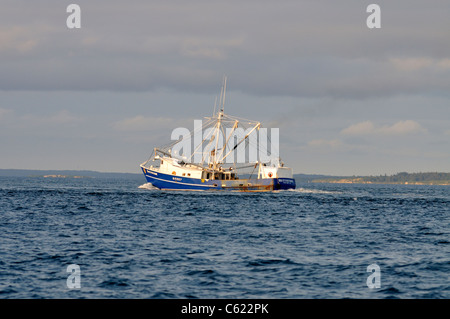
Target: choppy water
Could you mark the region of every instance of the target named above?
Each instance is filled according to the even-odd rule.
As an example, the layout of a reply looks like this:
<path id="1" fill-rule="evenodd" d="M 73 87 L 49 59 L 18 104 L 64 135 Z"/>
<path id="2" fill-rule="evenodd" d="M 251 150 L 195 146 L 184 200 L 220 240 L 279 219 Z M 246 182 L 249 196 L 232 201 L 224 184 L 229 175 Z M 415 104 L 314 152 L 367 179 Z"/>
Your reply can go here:
<path id="1" fill-rule="evenodd" d="M 160 192 L 137 180 L 15 178 L 1 177 L 0 182 L 0 298 L 450 298 L 450 186 L 299 184 L 296 190 L 271 193 Z M 67 267 L 76 263 L 80 268 L 81 289 L 67 288 Z M 369 274 L 366 267 L 376 263 L 380 268 L 381 287 L 369 289 L 366 282 Z"/>

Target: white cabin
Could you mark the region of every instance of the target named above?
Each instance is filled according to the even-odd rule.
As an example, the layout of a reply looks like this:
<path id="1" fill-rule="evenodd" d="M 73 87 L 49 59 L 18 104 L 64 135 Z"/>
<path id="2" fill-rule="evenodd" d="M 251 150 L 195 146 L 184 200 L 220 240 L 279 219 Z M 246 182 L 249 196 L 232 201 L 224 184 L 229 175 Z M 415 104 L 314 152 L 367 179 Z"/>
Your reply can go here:
<path id="1" fill-rule="evenodd" d="M 277 166 L 264 166 L 264 164 L 260 164 L 259 169 L 258 178 L 293 178 L 293 172 L 292 168 Z"/>
<path id="2" fill-rule="evenodd" d="M 198 178 L 198 179 L 202 178 L 202 170 L 200 167 L 186 163 L 181 160 L 173 158 L 165 157 L 160 158 L 160 163 L 159 172 L 172 175 L 186 177 L 194 178 Z"/>

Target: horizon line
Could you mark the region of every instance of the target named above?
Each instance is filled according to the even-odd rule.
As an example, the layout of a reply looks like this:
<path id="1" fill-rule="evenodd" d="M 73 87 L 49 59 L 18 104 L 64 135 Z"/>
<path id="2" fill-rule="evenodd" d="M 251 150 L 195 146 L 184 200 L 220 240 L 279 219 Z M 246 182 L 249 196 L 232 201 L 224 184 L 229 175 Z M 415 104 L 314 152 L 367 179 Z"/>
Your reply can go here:
<path id="1" fill-rule="evenodd" d="M 83 172 L 81 171 L 89 172 L 109 174 L 131 174 L 140 175 L 140 172 L 128 172 L 106 171 L 101 171 L 90 169 L 33 169 L 25 168 L 27 169 L 19 168 L 0 168 L 1 171 L 56 171 L 54 172 L 60 171 L 64 171 Z M 375 176 L 391 176 L 402 173 L 413 174 L 441 173 L 450 174 L 450 172 L 438 171 L 420 171 L 416 172 L 398 171 L 400 172 L 390 174 L 388 175 L 387 173 L 375 175 L 374 174 L 366 175 L 338 175 L 323 173 L 295 173 L 292 175 L 316 175 L 329 176 L 340 177 Z"/>

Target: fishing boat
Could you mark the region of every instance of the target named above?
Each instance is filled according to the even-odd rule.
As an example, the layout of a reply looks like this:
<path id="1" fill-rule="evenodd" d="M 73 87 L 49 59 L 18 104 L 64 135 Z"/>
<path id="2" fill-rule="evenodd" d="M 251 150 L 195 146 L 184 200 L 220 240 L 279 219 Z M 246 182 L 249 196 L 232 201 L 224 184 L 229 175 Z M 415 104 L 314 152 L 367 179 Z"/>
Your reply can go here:
<path id="1" fill-rule="evenodd" d="M 276 152 L 276 143 L 267 143 L 267 139 L 272 135 L 262 129 L 259 122 L 236 117 L 224 113 L 226 89 L 226 76 L 224 78 L 219 100 L 215 102 L 213 115 L 197 122 L 194 126 L 194 130 L 180 129 L 181 134 L 179 138 L 168 144 L 159 147 L 155 147 L 149 159 L 140 165 L 148 183 L 161 190 L 231 191 L 257 192 L 295 189 L 296 185 L 292 168 L 286 167 Z M 267 148 L 267 144 L 271 145 L 270 157 L 267 150 L 261 151 L 261 147 Z M 257 136 L 261 131 L 265 134 L 260 134 L 258 141 Z"/>

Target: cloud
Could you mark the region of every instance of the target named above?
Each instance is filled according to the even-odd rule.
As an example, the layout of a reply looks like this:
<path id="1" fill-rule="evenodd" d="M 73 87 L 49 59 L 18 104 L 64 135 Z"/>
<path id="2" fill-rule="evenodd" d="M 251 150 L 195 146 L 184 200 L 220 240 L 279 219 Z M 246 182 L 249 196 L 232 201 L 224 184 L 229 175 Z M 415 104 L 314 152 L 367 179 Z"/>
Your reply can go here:
<path id="1" fill-rule="evenodd" d="M 44 112 L 47 114 L 43 114 L 42 111 L 38 113 L 23 112 L 0 108 L 0 129 L 3 129 L 14 135 L 21 136 L 27 135 L 31 138 L 36 138 L 42 134 L 46 136 L 49 134 L 55 137 L 61 137 L 63 132 L 73 132 L 73 129 L 77 129 L 75 134 L 78 136 L 84 134 L 86 131 L 79 130 L 79 126 L 87 123 L 84 118 L 75 115 L 67 110 L 63 110 L 51 112 Z M 34 99 L 31 103 L 37 103 Z"/>
<path id="2" fill-rule="evenodd" d="M 52 115 L 47 116 L 43 116 L 32 114 L 26 114 L 20 117 L 20 122 L 27 126 L 37 126 L 60 125 L 70 125 L 78 123 L 82 120 L 78 117 L 66 110 L 62 110 Z"/>
<path id="3" fill-rule="evenodd" d="M 429 57 L 410 57 L 406 58 L 392 58 L 388 61 L 394 66 L 394 68 L 398 69 L 402 71 L 416 71 L 424 69 L 430 69 L 441 70 L 450 69 L 450 59 L 446 58 L 442 59 L 433 59 Z"/>
<path id="4" fill-rule="evenodd" d="M 115 129 L 119 131 L 149 131 L 153 130 L 170 128 L 174 128 L 182 124 L 183 121 L 186 125 L 187 120 L 174 120 L 173 118 L 159 117 L 148 117 L 141 115 L 137 115 L 137 116 L 129 118 L 124 119 L 113 123 L 112 126 Z"/>
<path id="5" fill-rule="evenodd" d="M 10 114 L 13 112 L 12 110 L 3 108 L 0 108 L 0 120 L 4 119 Z"/>
<path id="6" fill-rule="evenodd" d="M 348 135 L 362 135 L 371 134 L 375 131 L 375 127 L 373 123 L 370 121 L 365 121 L 360 123 L 354 124 L 346 128 L 341 131 L 341 134 Z"/>
<path id="7" fill-rule="evenodd" d="M 51 0 L 44 1 L 47 5 L 5 0 L 0 15 L 2 26 L 0 33 L 0 90 L 80 90 L 149 91 L 164 88 L 180 91 L 216 93 L 216 84 L 226 72 L 233 87 L 247 94 L 258 95 L 317 97 L 366 97 L 428 92 L 448 92 L 450 88 L 450 68 L 447 14 L 450 4 L 444 1 L 434 7 L 418 1 L 400 1 L 384 6 L 389 13 L 382 20 L 389 26 L 378 30 L 376 34 L 365 26 L 365 8 L 350 1 L 326 3 L 319 1 L 287 1 L 282 4 L 270 1 L 188 1 L 126 1 L 110 1 L 106 4 L 84 0 L 78 2 L 82 10 L 82 27 L 78 30 L 68 30 L 65 24 L 65 5 L 53 5 Z M 410 23 L 420 18 L 421 24 Z"/>
<path id="8" fill-rule="evenodd" d="M 397 58 L 392 58 L 389 60 L 395 68 L 402 70 L 409 71 L 413 71 L 421 69 L 432 66 L 434 63 L 433 59 L 422 57 L 418 57 L 420 58 L 403 58 L 405 59 Z"/>
<path id="9" fill-rule="evenodd" d="M 180 51 L 181 55 L 192 58 L 199 58 L 215 60 L 226 60 L 228 56 L 228 52 L 233 49 L 238 48 L 244 43 L 244 37 L 228 38 L 224 38 L 220 39 L 212 37 L 195 37 L 183 38 L 181 37 L 177 40 L 182 43 Z"/>
<path id="10" fill-rule="evenodd" d="M 353 136 L 368 135 L 380 135 L 393 136 L 413 134 L 420 133 L 425 133 L 427 130 L 421 126 L 418 122 L 411 120 L 407 120 L 403 121 L 400 121 L 392 125 L 385 125 L 377 127 L 370 121 L 366 121 L 354 124 L 342 130 L 341 133 L 343 135 Z"/>
<path id="11" fill-rule="evenodd" d="M 37 45 L 37 41 L 30 36 L 32 30 L 24 27 L 18 26 L 13 27 L 5 28 L 0 29 L 0 53 L 7 52 L 21 53 L 25 53 L 30 51 Z"/>
<path id="12" fill-rule="evenodd" d="M 445 58 L 447 59 L 441 59 L 441 60 L 437 62 L 437 66 L 444 69 L 450 69 L 450 58 Z"/>
<path id="13" fill-rule="evenodd" d="M 396 123 L 391 126 L 387 126 L 387 125 L 381 127 L 377 130 L 382 134 L 387 135 L 401 135 L 419 133 L 425 133 L 427 130 L 420 125 L 420 124 L 415 121 L 411 120 L 408 120 L 404 121 L 400 121 Z"/>

